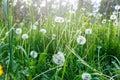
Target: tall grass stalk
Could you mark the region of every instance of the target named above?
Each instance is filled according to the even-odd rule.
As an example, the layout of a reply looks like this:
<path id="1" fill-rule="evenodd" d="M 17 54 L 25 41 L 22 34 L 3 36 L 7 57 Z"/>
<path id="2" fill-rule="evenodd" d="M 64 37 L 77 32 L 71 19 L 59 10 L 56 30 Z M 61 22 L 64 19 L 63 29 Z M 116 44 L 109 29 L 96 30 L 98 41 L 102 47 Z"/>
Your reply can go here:
<path id="1" fill-rule="evenodd" d="M 104 74 L 96 69 L 95 69 L 92 67 L 85 61 L 78 55 L 74 52 L 74 50 L 67 46 L 65 47 L 69 48 L 67 49 L 71 51 L 71 53 L 72 53 L 78 58 L 80 62 L 92 70 L 93 71 L 98 73 L 96 75 L 102 76 L 106 78 L 107 79 L 111 79 L 111 77 L 107 75 Z M 113 79 L 112 78 L 112 80 L 113 80 Z"/>
<path id="2" fill-rule="evenodd" d="M 35 78 L 34 76 L 32 80 L 34 80 L 44 74 L 51 71 L 59 68 L 63 66 L 61 65 L 54 67 L 41 73 L 35 76 Z"/>
<path id="3" fill-rule="evenodd" d="M 12 41 L 13 41 L 13 30 L 11 30 L 11 21 L 10 20 L 13 20 L 9 18 L 12 18 L 9 16 L 9 6 L 8 6 L 8 0 L 3 0 L 3 8 L 4 8 L 4 13 L 8 24 L 7 26 L 8 26 L 8 31 L 10 31 L 10 33 L 9 33 L 9 66 L 8 66 L 8 72 L 9 72 L 9 74 L 11 74 L 13 70 L 12 68 L 13 57 L 12 57 Z M 12 77 L 10 76 L 10 80 L 12 80 Z M 10 30 L 11 30 L 11 31 Z"/>

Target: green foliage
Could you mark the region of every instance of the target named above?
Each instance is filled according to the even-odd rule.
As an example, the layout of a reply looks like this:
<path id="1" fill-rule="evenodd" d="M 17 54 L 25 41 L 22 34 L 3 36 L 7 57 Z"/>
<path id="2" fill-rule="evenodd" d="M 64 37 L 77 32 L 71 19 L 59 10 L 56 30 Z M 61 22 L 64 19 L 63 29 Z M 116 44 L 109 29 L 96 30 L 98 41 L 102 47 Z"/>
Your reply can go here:
<path id="1" fill-rule="evenodd" d="M 0 0 L 0 4 L 2 1 L 3 0 Z"/>
<path id="2" fill-rule="evenodd" d="M 106 13 L 106 15 L 104 17 L 110 18 L 108 17 L 112 14 L 110 13 L 116 9 L 114 8 L 115 6 L 120 4 L 120 0 L 101 0 L 101 4 L 99 12 L 103 14 Z"/>
<path id="3" fill-rule="evenodd" d="M 8 0 L 4 0 L 3 2 L 4 14 L 9 22 L 3 22 L 5 23 L 0 22 L 1 26 L 0 27 L 0 63 L 4 68 L 4 73 L 0 78 L 0 79 L 7 80 L 11 79 L 14 80 L 46 80 L 82 80 L 82 73 L 86 72 L 91 74 L 92 78 L 91 80 L 107 80 L 111 78 L 116 79 L 114 80 L 119 80 L 120 68 L 120 43 L 119 45 L 120 39 L 120 26 L 116 26 L 116 27 L 112 24 L 115 22 L 109 20 L 104 24 L 101 23 L 101 18 L 99 19 L 87 16 L 86 12 L 80 13 L 75 14 L 77 15 L 69 14 L 65 15 L 66 19 L 68 20 L 70 16 L 70 22 L 58 23 L 57 24 L 54 20 L 54 16 L 51 17 L 46 20 L 43 24 L 39 25 L 34 25 L 38 27 L 37 28 L 36 30 L 32 30 L 30 25 L 35 23 L 33 17 L 34 19 L 32 12 L 31 13 L 32 22 L 29 22 L 32 24 L 27 24 L 21 25 L 18 23 L 13 23 L 13 18 L 14 17 L 9 17 L 13 15 L 12 10 L 12 8 L 10 8 L 10 14 L 8 11 L 6 2 L 4 2 Z M 53 55 L 58 53 L 56 52 L 61 51 L 64 53 L 65 57 L 65 62 L 63 66 L 59 66 L 53 62 Z M 86 38 L 86 43 L 83 45 L 78 44 L 77 41 L 77 37 L 81 35 Z M 35 59 L 30 53 L 33 49 L 35 51 L 39 54 L 38 55 Z M 8 69 L 12 69 L 9 67 L 10 61 L 10 55 L 12 58 L 12 66 L 13 70 L 9 73 Z M 16 30 L 17 28 L 21 28 L 22 29 L 22 33 L 20 34 L 16 34 Z M 92 30 L 92 34 L 87 34 L 85 33 L 86 29 L 90 29 Z M 22 37 L 23 34 L 28 34 L 28 39 L 23 40 Z M 47 31 L 44 33 L 40 32 L 40 29 L 44 29 L 43 28 Z M 55 39 L 51 39 L 53 34 L 57 34 L 56 35 Z M 5 29 L 9 24 L 9 30 Z M 9 36 L 5 34 L 7 33 L 5 32 L 9 32 Z M 82 33 L 78 33 L 81 29 Z M 100 50 L 97 46 L 101 46 Z M 13 35 L 10 35 L 12 31 Z M 20 22 L 23 23 L 25 22 Z"/>

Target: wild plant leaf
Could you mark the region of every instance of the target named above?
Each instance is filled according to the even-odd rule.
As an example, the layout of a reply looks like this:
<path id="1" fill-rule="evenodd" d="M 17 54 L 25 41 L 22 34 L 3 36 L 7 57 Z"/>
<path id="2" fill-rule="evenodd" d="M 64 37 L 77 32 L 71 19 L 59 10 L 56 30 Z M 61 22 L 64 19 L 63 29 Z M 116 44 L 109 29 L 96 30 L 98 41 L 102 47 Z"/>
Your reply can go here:
<path id="1" fill-rule="evenodd" d="M 0 50 L 5 47 L 9 45 L 7 44 L 9 43 L 0 45 Z"/>
<path id="2" fill-rule="evenodd" d="M 44 75 L 43 73 L 42 78 L 41 80 L 50 80 L 48 76 L 45 74 Z"/>
<path id="3" fill-rule="evenodd" d="M 0 4 L 2 1 L 3 0 L 0 0 Z"/>
<path id="4" fill-rule="evenodd" d="M 99 78 L 95 77 L 90 80 L 101 80 Z"/>
<path id="5" fill-rule="evenodd" d="M 27 60 L 28 58 L 28 57 L 27 53 L 23 47 L 22 46 L 18 46 L 18 49 L 21 49 L 23 52 L 26 58 Z"/>
<path id="6" fill-rule="evenodd" d="M 120 69 L 120 67 L 116 62 L 112 62 L 114 66 L 118 69 Z"/>
<path id="7" fill-rule="evenodd" d="M 42 63 L 46 63 L 46 58 L 47 54 L 45 53 L 41 53 L 39 57 L 39 61 Z"/>
<path id="8" fill-rule="evenodd" d="M 4 14 L 7 20 L 9 19 L 8 10 L 7 0 L 3 0 L 3 6 Z"/>

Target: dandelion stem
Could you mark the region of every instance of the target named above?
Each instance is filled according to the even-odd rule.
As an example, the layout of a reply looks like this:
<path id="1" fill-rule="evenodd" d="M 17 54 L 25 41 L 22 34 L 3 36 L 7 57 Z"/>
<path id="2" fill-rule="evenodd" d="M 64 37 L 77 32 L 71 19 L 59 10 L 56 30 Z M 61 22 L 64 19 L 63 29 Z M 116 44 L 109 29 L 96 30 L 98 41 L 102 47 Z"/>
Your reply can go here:
<path id="1" fill-rule="evenodd" d="M 58 66 L 57 66 L 48 70 L 46 70 L 46 71 L 39 74 L 32 79 L 33 80 L 34 80 L 38 77 L 39 77 L 44 74 L 48 72 L 58 68 L 64 66 L 62 65 Z"/>
<path id="2" fill-rule="evenodd" d="M 98 67 L 100 70 L 100 49 L 98 47 Z"/>

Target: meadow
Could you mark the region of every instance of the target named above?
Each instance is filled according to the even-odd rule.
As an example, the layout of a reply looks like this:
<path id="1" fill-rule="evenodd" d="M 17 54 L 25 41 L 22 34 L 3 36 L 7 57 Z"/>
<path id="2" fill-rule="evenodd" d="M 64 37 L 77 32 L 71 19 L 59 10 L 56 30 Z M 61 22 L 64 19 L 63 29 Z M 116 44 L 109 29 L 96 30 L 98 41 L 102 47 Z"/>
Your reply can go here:
<path id="1" fill-rule="evenodd" d="M 7 3 L 5 2 L 8 0 L 4 0 L 3 3 L 3 7 L 1 8 L 0 21 L 0 80 L 120 80 L 120 33 L 119 12 L 115 14 L 110 14 L 112 15 L 107 18 L 98 13 L 94 15 L 90 13 L 85 10 L 82 10 L 78 13 L 66 13 L 63 17 L 55 15 L 53 16 L 48 16 L 43 22 L 39 22 L 39 19 L 37 20 L 34 19 L 34 15 L 32 14 L 32 10 L 30 10 L 31 15 L 30 16 L 30 21 L 26 23 L 26 20 L 24 20 L 19 23 L 14 22 L 13 6 L 8 7 Z"/>

